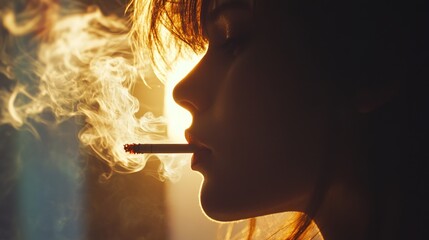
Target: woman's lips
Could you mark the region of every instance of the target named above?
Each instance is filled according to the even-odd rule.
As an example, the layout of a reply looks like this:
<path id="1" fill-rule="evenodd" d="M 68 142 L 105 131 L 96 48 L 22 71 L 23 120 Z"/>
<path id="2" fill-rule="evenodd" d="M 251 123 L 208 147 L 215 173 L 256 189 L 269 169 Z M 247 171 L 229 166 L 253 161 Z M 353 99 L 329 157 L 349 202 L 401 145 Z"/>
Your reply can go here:
<path id="1" fill-rule="evenodd" d="M 211 149 L 196 138 L 195 138 L 193 134 L 191 134 L 189 130 L 185 131 L 185 137 L 189 144 L 190 144 L 194 145 L 196 149 L 195 150 L 192 157 L 191 162 L 191 168 L 196 171 L 203 172 L 207 167 L 212 153 Z"/>
<path id="2" fill-rule="evenodd" d="M 209 162 L 210 162 L 209 159 L 211 155 L 211 151 L 209 149 L 205 148 L 200 148 L 202 149 L 197 149 L 194 153 L 191 159 L 191 169 L 196 171 L 203 172 L 207 169 Z"/>

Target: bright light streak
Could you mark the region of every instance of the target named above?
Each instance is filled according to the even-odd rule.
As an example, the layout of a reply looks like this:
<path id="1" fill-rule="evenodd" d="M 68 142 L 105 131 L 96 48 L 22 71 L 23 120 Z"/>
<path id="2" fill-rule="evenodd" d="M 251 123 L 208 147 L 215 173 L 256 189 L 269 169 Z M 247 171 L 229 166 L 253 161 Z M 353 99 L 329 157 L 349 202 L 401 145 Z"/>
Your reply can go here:
<path id="1" fill-rule="evenodd" d="M 169 72 L 165 77 L 164 114 L 168 126 L 167 133 L 169 141 L 177 143 L 187 143 L 184 134 L 185 129 L 189 127 L 192 121 L 192 117 L 190 113 L 175 102 L 173 98 L 173 89 L 178 82 L 186 76 L 202 57 L 200 56 L 194 56 L 194 57 L 181 60 L 175 63 L 173 70 Z M 190 161 L 192 154 L 173 154 L 175 155 L 170 155 L 164 159 L 162 155 L 159 155 L 164 165 L 164 171 L 171 181 L 176 181 L 182 176 L 182 171 L 176 169 L 183 169 Z"/>
<path id="2" fill-rule="evenodd" d="M 174 88 L 192 69 L 200 60 L 202 56 L 198 55 L 194 56 L 186 59 L 185 58 L 175 63 L 174 70 L 168 73 L 166 77 L 165 86 L 165 99 L 164 115 L 167 119 L 167 123 L 168 127 L 167 132 L 168 137 L 171 141 L 179 143 L 186 143 L 186 140 L 184 134 L 185 129 L 189 127 L 192 122 L 192 117 L 190 113 L 175 102 L 173 98 L 173 92 Z"/>
<path id="3" fill-rule="evenodd" d="M 191 61 L 189 62 L 182 62 L 178 68 L 179 71 L 174 73 L 176 74 L 170 76 L 165 86 L 165 106 L 164 115 L 167 119 L 168 123 L 168 136 L 172 141 L 176 141 L 179 143 L 186 143 L 184 135 L 184 130 L 190 125 L 192 121 L 192 117 L 190 113 L 186 110 L 175 103 L 172 95 L 174 87 L 192 68 L 195 64 Z"/>

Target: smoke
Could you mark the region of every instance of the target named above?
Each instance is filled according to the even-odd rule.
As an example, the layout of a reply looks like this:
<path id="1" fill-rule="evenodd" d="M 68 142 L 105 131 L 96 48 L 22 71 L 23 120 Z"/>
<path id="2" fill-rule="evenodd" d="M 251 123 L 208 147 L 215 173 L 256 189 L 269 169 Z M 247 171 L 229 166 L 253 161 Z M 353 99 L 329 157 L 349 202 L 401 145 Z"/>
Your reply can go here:
<path id="1" fill-rule="evenodd" d="M 114 172 L 130 173 L 142 170 L 151 155 L 135 155 L 124 152 L 123 144 L 166 141 L 166 119 L 162 116 L 156 116 L 149 111 L 139 118 L 135 116 L 139 109 L 139 100 L 131 94 L 133 89 L 138 81 L 147 82 L 144 76 L 148 66 L 137 63 L 131 48 L 128 22 L 122 17 L 114 15 L 105 16 L 97 6 L 86 8 L 70 8 L 66 11 L 58 5 L 57 1 L 41 0 L 28 2 L 22 11 L 16 12 L 16 6 L 8 6 L 1 9 L 1 24 L 0 31 L 4 31 L 0 39 L 0 72 L 10 80 L 0 90 L 0 124 L 10 125 L 17 129 L 25 129 L 40 137 L 34 124 L 41 124 L 52 127 L 73 118 L 82 127 L 78 134 L 81 145 L 109 165 Z M 162 178 L 169 178 L 168 174 L 177 175 L 173 170 L 161 172 Z M 159 159 L 169 162 L 164 155 Z"/>

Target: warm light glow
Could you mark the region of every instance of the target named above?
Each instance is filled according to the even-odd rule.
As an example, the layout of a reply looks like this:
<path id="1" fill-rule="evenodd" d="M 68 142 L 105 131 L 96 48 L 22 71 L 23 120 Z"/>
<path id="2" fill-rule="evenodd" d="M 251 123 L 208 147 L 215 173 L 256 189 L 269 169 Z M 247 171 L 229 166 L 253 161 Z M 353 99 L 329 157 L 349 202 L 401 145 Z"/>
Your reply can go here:
<path id="1" fill-rule="evenodd" d="M 178 70 L 172 74 L 168 76 L 168 80 L 165 85 L 165 116 L 167 117 L 168 125 L 168 134 L 169 138 L 175 141 L 182 142 L 186 142 L 184 135 L 184 130 L 190 125 L 192 121 L 192 117 L 188 111 L 181 107 L 176 103 L 174 101 L 172 93 L 175 86 L 178 82 L 186 76 L 186 75 L 196 64 L 199 61 L 200 57 L 196 56 L 195 59 L 185 60 L 178 63 L 176 69 Z"/>
<path id="2" fill-rule="evenodd" d="M 171 71 L 166 77 L 165 86 L 165 98 L 164 116 L 166 117 L 168 129 L 167 130 L 168 137 L 172 142 L 181 143 L 187 143 L 184 134 L 185 129 L 189 127 L 192 121 L 192 117 L 188 111 L 178 105 L 173 98 L 173 89 L 178 82 L 186 76 L 202 57 L 196 55 L 192 58 L 184 59 L 175 63 L 174 67 L 175 71 Z M 175 169 L 184 167 L 190 160 L 192 154 L 179 154 L 173 155 L 168 159 L 164 159 L 164 170 L 169 176 L 172 181 L 177 180 L 180 176 L 182 171 L 177 172 L 174 174 Z"/>

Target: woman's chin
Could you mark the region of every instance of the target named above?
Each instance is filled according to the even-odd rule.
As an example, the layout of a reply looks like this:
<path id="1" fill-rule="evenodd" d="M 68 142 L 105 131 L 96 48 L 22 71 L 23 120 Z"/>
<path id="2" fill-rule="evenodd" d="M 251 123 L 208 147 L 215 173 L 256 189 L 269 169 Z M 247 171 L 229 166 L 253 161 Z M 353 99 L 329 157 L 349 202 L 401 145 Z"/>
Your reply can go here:
<path id="1" fill-rule="evenodd" d="M 206 215 L 208 217 L 216 221 L 231 221 L 230 207 L 228 206 L 229 196 L 220 192 L 220 191 L 213 187 L 212 184 L 207 184 L 207 180 L 205 180 L 200 191 L 200 204 L 202 209 Z"/>
<path id="2" fill-rule="evenodd" d="M 216 206 L 206 205 L 202 203 L 201 205 L 202 209 L 207 217 L 214 221 L 223 222 L 227 222 L 241 220 L 247 218 L 243 214 L 236 211 L 234 211 L 230 209 L 220 208 L 216 208 L 219 206 Z"/>
<path id="3" fill-rule="evenodd" d="M 215 221 L 225 222 L 230 221 L 235 221 L 240 220 L 251 217 L 254 217 L 251 212 L 249 207 L 245 206 L 243 199 L 235 194 L 230 194 L 224 191 L 211 188 L 205 187 L 201 188 L 200 202 L 201 206 L 206 216 Z"/>

